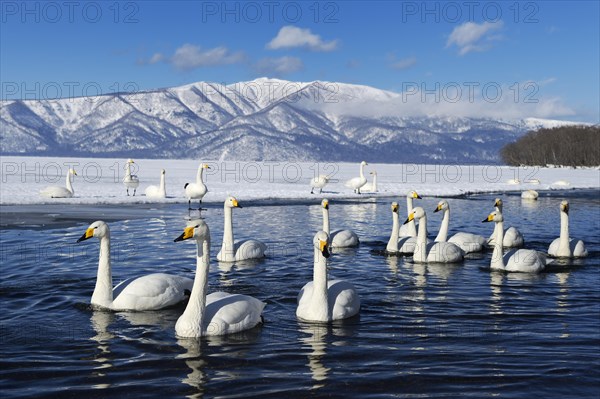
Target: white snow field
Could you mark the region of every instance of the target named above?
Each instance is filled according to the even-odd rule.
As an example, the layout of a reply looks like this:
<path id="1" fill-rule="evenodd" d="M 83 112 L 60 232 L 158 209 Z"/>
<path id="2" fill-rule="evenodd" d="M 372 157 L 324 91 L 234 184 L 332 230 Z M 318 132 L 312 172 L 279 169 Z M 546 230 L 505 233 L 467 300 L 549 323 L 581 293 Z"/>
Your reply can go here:
<path id="1" fill-rule="evenodd" d="M 303 200 L 327 197 L 339 198 L 401 197 L 414 188 L 422 196 L 456 196 L 465 194 L 516 191 L 531 189 L 538 191 L 583 188 L 600 189 L 600 168 L 551 168 L 472 165 L 380 164 L 369 162 L 364 173 L 371 182 L 368 172 L 376 170 L 378 174 L 378 192 L 357 195 L 343 185 L 346 181 L 359 175 L 359 163 L 261 162 L 245 162 L 198 160 L 146 159 L 134 159 L 132 173 L 137 174 L 141 181 L 136 196 L 127 196 L 122 180 L 127 159 L 1 156 L 1 176 L 0 205 L 50 204 L 123 204 L 146 203 L 187 203 L 184 193 L 184 183 L 195 181 L 197 169 L 201 162 L 210 164 L 210 169 L 205 170 L 204 179 L 209 191 L 204 198 L 203 203 L 221 202 L 229 195 L 234 195 L 241 201 L 264 199 L 290 199 Z M 73 198 L 47 198 L 40 195 L 40 190 L 51 185 L 65 186 L 66 172 L 72 166 L 78 174 L 73 181 L 74 193 Z M 166 183 L 167 199 L 146 198 L 143 193 L 147 185 L 159 185 L 160 171 L 163 167 L 166 171 Z M 323 188 L 323 194 L 311 194 L 310 179 L 319 174 L 331 175 L 331 182 Z"/>

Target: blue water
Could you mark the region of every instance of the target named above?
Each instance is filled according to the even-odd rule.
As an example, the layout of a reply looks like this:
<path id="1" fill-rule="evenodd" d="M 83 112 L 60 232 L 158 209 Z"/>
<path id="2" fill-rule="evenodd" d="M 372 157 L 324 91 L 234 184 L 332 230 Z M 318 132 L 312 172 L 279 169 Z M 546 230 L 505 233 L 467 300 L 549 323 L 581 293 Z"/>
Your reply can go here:
<path id="1" fill-rule="evenodd" d="M 312 236 L 322 223 L 319 204 L 279 202 L 244 203 L 245 208 L 233 211 L 236 239 L 257 238 L 268 243 L 270 256 L 264 260 L 227 266 L 214 261 L 222 236 L 222 208 L 210 205 L 204 214 L 212 232 L 213 247 L 209 289 L 248 294 L 267 302 L 264 326 L 233 336 L 196 340 L 177 340 L 173 327 L 184 307 L 145 313 L 95 311 L 88 305 L 96 277 L 98 240 L 74 243 L 92 220 L 110 218 L 114 281 L 157 271 L 193 276 L 195 265 L 193 242 L 172 242 L 181 232 L 188 214 L 183 205 L 148 207 L 101 207 L 95 216 L 93 208 L 46 207 L 23 212 L 19 229 L 6 226 L 0 231 L 0 391 L 3 398 L 55 396 L 76 397 L 297 397 L 349 396 L 356 397 L 524 397 L 598 397 L 600 388 L 600 201 L 598 192 L 544 193 L 536 203 L 524 203 L 517 195 L 504 195 L 506 224 L 517 226 L 525 235 L 527 247 L 544 250 L 559 233 L 558 203 L 565 197 L 570 199 L 571 235 L 585 240 L 590 256 L 582 261 L 564 262 L 539 275 L 504 274 L 487 270 L 491 253 L 476 256 L 459 265 L 417 265 L 407 258 L 381 256 L 391 228 L 390 199 L 367 199 L 330 203 L 331 227 L 355 230 L 363 240 L 359 248 L 334 254 L 330 259 L 330 274 L 355 283 L 363 302 L 360 316 L 332 325 L 314 325 L 295 320 L 296 294 L 312 276 Z M 492 195 L 450 199 L 452 210 L 451 229 L 489 235 L 493 226 L 480 223 L 492 209 Z M 430 235 L 437 233 L 441 215 L 431 213 L 439 199 L 429 198 L 417 202 L 428 211 Z"/>

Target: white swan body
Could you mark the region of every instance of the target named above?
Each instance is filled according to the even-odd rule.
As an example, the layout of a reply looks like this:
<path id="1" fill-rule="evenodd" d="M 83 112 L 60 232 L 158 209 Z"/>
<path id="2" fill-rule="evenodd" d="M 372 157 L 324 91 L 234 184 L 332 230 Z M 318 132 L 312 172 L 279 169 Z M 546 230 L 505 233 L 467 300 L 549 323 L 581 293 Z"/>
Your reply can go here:
<path id="1" fill-rule="evenodd" d="M 145 194 L 147 197 L 154 198 L 166 198 L 165 175 L 165 170 L 161 169 L 160 183 L 159 186 L 152 185 L 147 187 L 145 190 Z"/>
<path id="2" fill-rule="evenodd" d="M 570 258 L 586 257 L 588 252 L 583 241 L 578 239 L 572 238 L 569 235 L 569 202 L 565 200 L 560 203 L 560 215 L 561 219 L 560 236 L 551 243 L 548 249 L 548 254 L 553 257 L 566 257 Z"/>
<path id="3" fill-rule="evenodd" d="M 414 219 L 407 224 L 403 224 L 400 226 L 399 235 L 401 237 L 417 237 L 417 231 Z M 412 190 L 407 193 L 406 200 L 407 215 L 410 214 L 413 208 L 413 199 L 423 199 L 416 191 Z"/>
<path id="4" fill-rule="evenodd" d="M 417 241 L 417 237 L 399 237 L 400 226 L 398 212 L 398 203 L 394 202 L 391 204 L 393 224 L 392 222 L 392 231 L 388 243 L 386 247 L 386 252 L 389 254 L 394 254 L 409 255 L 413 254 Z"/>
<path id="5" fill-rule="evenodd" d="M 503 247 L 508 248 L 522 247 L 524 244 L 524 237 L 518 229 L 514 227 L 510 227 L 503 233 Z M 490 236 L 487 241 L 488 245 L 493 247 L 495 244 L 495 240 L 498 235 L 497 230 L 499 225 L 496 224 L 493 232 Z M 503 203 L 501 199 L 497 198 L 495 200 L 495 207 L 496 211 L 502 213 Z"/>
<path id="6" fill-rule="evenodd" d="M 199 200 L 199 204 L 201 204 L 203 198 L 209 190 L 203 181 L 203 173 L 204 169 L 210 169 L 209 165 L 201 163 L 198 168 L 195 183 L 187 183 L 184 185 L 185 195 L 188 200 L 188 205 L 191 210 L 191 200 L 195 199 Z"/>
<path id="7" fill-rule="evenodd" d="M 311 194 L 314 194 L 314 189 L 317 188 L 319 189 L 319 194 L 322 193 L 322 188 L 328 183 L 330 179 L 329 176 L 325 175 L 319 175 L 311 179 Z"/>
<path id="8" fill-rule="evenodd" d="M 78 176 L 74 169 L 68 169 L 66 177 L 66 183 L 65 187 L 59 186 L 51 186 L 47 187 L 40 191 L 40 195 L 51 198 L 71 198 L 74 194 L 74 190 L 71 181 L 71 176 Z"/>
<path id="9" fill-rule="evenodd" d="M 177 336 L 192 338 L 206 336 L 225 335 L 250 329 L 261 323 L 261 314 L 266 304 L 251 296 L 221 292 L 217 292 L 207 295 L 208 287 L 208 279 L 210 256 L 210 230 L 204 221 L 198 219 L 189 221 L 184 231 L 175 241 L 181 241 L 194 238 L 197 246 L 197 262 L 195 278 L 188 303 L 183 313 L 176 322 L 175 329 Z"/>
<path id="10" fill-rule="evenodd" d="M 96 221 L 90 225 L 86 231 L 76 242 L 80 242 L 95 237 L 100 238 L 100 254 L 96 285 L 91 300 L 91 305 L 112 310 L 132 310 L 136 311 L 157 310 L 177 304 L 186 298 L 186 292 L 192 290 L 193 280 L 188 278 L 161 273 L 156 273 L 133 279 L 126 280 L 112 288 L 112 276 L 110 254 L 110 231 L 108 225 L 102 221 Z"/>
<path id="11" fill-rule="evenodd" d="M 138 178 L 137 175 L 133 175 L 131 172 L 131 164 L 135 163 L 132 159 L 128 159 L 125 166 L 125 175 L 123 179 L 123 184 L 126 186 L 127 190 L 127 194 L 129 197 L 129 189 L 132 188 L 134 189 L 133 196 L 135 196 L 138 187 L 140 183 Z"/>
<path id="12" fill-rule="evenodd" d="M 424 210 L 420 207 L 416 207 L 412 211 L 405 222 L 405 224 L 416 218 L 419 222 L 417 241 L 414 251 L 413 257 L 413 261 L 417 263 L 456 263 L 464 260 L 464 253 L 457 245 L 447 242 L 439 242 L 427 243 L 427 218 Z"/>
<path id="13" fill-rule="evenodd" d="M 362 187 L 362 192 L 369 192 L 374 193 L 378 192 L 377 185 L 377 172 L 375 171 L 370 172 L 370 173 L 373 177 L 372 183 L 368 182 Z"/>
<path id="14" fill-rule="evenodd" d="M 537 273 L 543 270 L 546 264 L 546 259 L 542 254 L 536 251 L 527 249 L 520 249 L 511 251 L 504 256 L 502 243 L 504 234 L 503 221 L 503 217 L 501 211 L 497 210 L 491 213 L 483 222 L 495 222 L 498 227 L 495 231 L 497 235 L 494 246 L 490 268 L 493 270 L 497 270 L 509 272 L 516 272 Z"/>
<path id="15" fill-rule="evenodd" d="M 326 258 L 329 257 L 328 244 L 329 236 L 323 231 L 318 231 L 313 239 L 314 255 L 314 260 L 313 281 L 307 283 L 300 292 L 297 299 L 298 303 L 296 314 L 298 318 L 306 321 L 319 322 L 327 322 L 349 318 L 359 313 L 360 307 L 360 299 L 353 285 L 343 280 L 328 280 L 327 271 Z"/>
<path id="16" fill-rule="evenodd" d="M 483 236 L 470 233 L 462 232 L 457 233 L 448 239 L 448 235 L 450 214 L 450 208 L 448 203 L 446 200 L 439 201 L 434 212 L 444 211 L 443 219 L 440 228 L 439 232 L 435 240 L 437 242 L 444 242 L 446 241 L 454 244 L 460 247 L 464 253 L 480 252 L 487 248 L 487 241 Z"/>
<path id="17" fill-rule="evenodd" d="M 510 179 L 505 182 L 508 184 L 513 185 L 517 185 L 521 184 L 521 183 L 520 179 L 516 179 L 517 178 L 513 179 Z"/>
<path id="18" fill-rule="evenodd" d="M 329 226 L 329 199 L 323 199 L 321 203 L 323 211 L 323 230 L 328 234 L 331 248 L 340 248 L 355 247 L 359 245 L 359 238 L 353 231 L 349 230 L 341 230 L 335 231 L 329 234 L 330 227 Z"/>
<path id="19" fill-rule="evenodd" d="M 355 191 L 353 192 L 360 194 L 360 190 L 367 182 L 367 180 L 364 175 L 364 166 L 368 165 L 367 161 L 363 161 L 360 163 L 359 172 L 359 177 L 356 177 L 347 181 L 345 185 L 346 187 L 351 188 Z"/>
<path id="20" fill-rule="evenodd" d="M 263 258 L 267 248 L 265 244 L 257 240 L 251 239 L 234 243 L 232 213 L 232 209 L 241 207 L 236 198 L 229 196 L 224 203 L 224 226 L 223 241 L 221 249 L 217 255 L 217 260 L 221 262 L 232 262 L 244 260 Z"/>
<path id="21" fill-rule="evenodd" d="M 537 200 L 539 196 L 539 194 L 537 191 L 530 189 L 528 190 L 526 190 L 521 193 L 521 198 L 524 199 L 533 200 Z"/>

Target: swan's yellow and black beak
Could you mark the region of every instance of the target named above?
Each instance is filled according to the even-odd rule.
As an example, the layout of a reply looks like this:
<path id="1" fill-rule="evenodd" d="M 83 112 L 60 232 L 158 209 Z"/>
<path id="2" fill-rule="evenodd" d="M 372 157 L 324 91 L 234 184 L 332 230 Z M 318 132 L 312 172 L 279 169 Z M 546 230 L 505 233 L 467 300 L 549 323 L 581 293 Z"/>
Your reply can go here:
<path id="1" fill-rule="evenodd" d="M 232 202 L 233 206 L 238 208 L 242 208 L 242 207 L 237 200 L 238 199 L 234 199 Z"/>
<path id="2" fill-rule="evenodd" d="M 84 234 L 77 240 L 77 243 L 84 241 L 93 237 L 94 229 L 92 228 L 88 228 Z"/>
<path id="3" fill-rule="evenodd" d="M 398 205 L 392 205 L 392 212 L 393 212 L 397 213 L 398 211 Z"/>
<path id="4" fill-rule="evenodd" d="M 183 233 L 175 239 L 174 238 L 174 242 L 176 242 L 186 240 L 192 238 L 194 234 L 194 227 L 186 227 Z"/>
<path id="5" fill-rule="evenodd" d="M 442 205 L 437 205 L 436 209 L 434 210 L 434 214 L 435 213 L 442 210 Z"/>
<path id="6" fill-rule="evenodd" d="M 569 205 L 568 203 L 566 204 L 561 204 L 561 211 L 565 212 L 568 216 L 569 210 Z"/>
<path id="7" fill-rule="evenodd" d="M 499 199 L 497 200 L 496 200 L 494 205 L 495 207 L 499 207 L 501 203 L 501 200 Z"/>
<path id="8" fill-rule="evenodd" d="M 323 208 L 328 210 L 329 208 L 328 209 L 329 202 L 327 201 L 323 201 Z"/>
<path id="9" fill-rule="evenodd" d="M 329 258 L 330 257 L 330 253 L 328 249 L 328 245 L 327 241 L 321 241 L 320 239 L 319 244 L 319 249 L 325 258 Z"/>
<path id="10" fill-rule="evenodd" d="M 208 164 L 204 164 L 203 167 L 205 169 L 211 169 L 209 165 Z"/>
<path id="11" fill-rule="evenodd" d="M 406 220 L 403 224 L 406 224 L 414 220 L 414 212 L 409 214 L 407 219 Z"/>
<path id="12" fill-rule="evenodd" d="M 422 199 L 422 198 L 418 193 L 414 192 L 413 193 L 413 198 L 416 199 Z"/>
<path id="13" fill-rule="evenodd" d="M 489 214 L 486 219 L 482 220 L 482 223 L 488 222 L 492 222 L 494 218 L 494 215 L 493 214 Z"/>

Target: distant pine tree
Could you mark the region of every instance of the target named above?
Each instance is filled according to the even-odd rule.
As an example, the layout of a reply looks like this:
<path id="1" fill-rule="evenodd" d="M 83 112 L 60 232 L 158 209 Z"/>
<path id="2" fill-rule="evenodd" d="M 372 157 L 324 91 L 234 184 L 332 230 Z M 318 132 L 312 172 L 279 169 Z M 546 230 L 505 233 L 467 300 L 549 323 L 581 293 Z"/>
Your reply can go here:
<path id="1" fill-rule="evenodd" d="M 552 127 L 529 132 L 518 140 L 503 147 L 500 152 L 500 156 L 506 164 L 516 166 L 522 165 L 537 166 L 555 165 L 570 166 L 600 166 L 600 126 L 575 126 Z"/>

